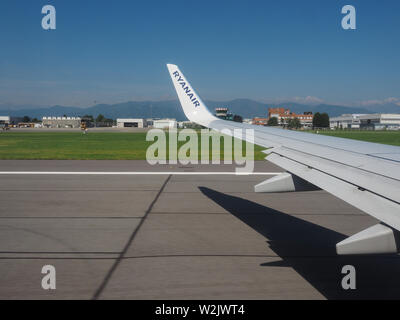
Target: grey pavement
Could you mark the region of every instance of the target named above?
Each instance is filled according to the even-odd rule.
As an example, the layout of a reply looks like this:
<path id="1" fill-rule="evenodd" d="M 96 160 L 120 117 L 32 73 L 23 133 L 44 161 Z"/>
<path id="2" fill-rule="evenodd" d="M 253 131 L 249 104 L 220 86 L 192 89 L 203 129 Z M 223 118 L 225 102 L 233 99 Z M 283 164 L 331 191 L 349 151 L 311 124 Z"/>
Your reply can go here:
<path id="1" fill-rule="evenodd" d="M 396 256 L 337 257 L 334 249 L 337 242 L 376 223 L 371 217 L 323 191 L 268 194 L 257 194 L 252 191 L 254 185 L 268 178 L 267 176 L 205 175 L 199 176 L 162 174 L 141 176 L 73 175 L 0 175 L 0 299 L 325 299 L 400 298 L 400 259 Z M 141 161 L 22 161 L 0 161 L 0 171 L 233 171 L 233 166 L 167 166 L 154 168 Z M 357 273 L 357 289 L 348 291 L 341 289 L 341 268 L 347 264 L 355 265 Z M 46 291 L 41 288 L 41 268 L 48 263 L 56 267 L 57 289 Z M 255 163 L 258 172 L 279 172 L 281 169 L 265 161 Z"/>

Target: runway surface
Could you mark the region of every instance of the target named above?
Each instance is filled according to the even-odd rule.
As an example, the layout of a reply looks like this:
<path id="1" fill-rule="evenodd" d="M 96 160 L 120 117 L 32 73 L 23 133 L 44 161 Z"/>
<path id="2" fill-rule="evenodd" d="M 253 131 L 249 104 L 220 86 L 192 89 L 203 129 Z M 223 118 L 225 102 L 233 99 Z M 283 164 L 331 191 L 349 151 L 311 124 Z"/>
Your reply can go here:
<path id="1" fill-rule="evenodd" d="M 0 175 L 0 299 L 319 299 L 400 298 L 400 259 L 396 256 L 337 257 L 335 253 L 335 243 L 376 223 L 374 219 L 323 191 L 270 194 L 253 193 L 253 185 L 269 178 L 265 176 L 207 175 L 200 176 L 162 174 L 153 176 L 101 175 Z M 141 161 L 0 161 L 0 171 L 138 171 L 142 170 L 175 171 L 232 171 L 232 166 L 165 166 L 154 168 Z M 343 266 L 351 264 L 356 268 L 356 290 L 344 290 L 341 286 Z M 56 290 L 43 290 L 41 268 L 49 264 L 56 268 Z M 280 172 L 280 168 L 263 161 L 256 163 L 256 172 Z"/>

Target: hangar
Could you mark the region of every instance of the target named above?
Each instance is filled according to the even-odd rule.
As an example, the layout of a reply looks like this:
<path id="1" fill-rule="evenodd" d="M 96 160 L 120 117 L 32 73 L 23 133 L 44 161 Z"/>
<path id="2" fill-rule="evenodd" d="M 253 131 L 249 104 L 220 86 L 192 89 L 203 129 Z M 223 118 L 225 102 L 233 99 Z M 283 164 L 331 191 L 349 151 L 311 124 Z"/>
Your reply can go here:
<path id="1" fill-rule="evenodd" d="M 10 117 L 8 116 L 0 116 L 0 129 L 1 127 L 4 131 L 7 128 L 10 123 Z"/>
<path id="2" fill-rule="evenodd" d="M 130 118 L 126 118 L 124 119 L 117 119 L 117 127 L 120 128 L 129 127 L 142 128 L 147 127 L 147 123 L 145 119 L 136 118 L 138 119 Z"/>
<path id="3" fill-rule="evenodd" d="M 360 127 L 361 129 L 384 130 L 400 130 L 400 114 L 366 114 L 368 115 L 364 115 L 360 116 Z"/>
<path id="4" fill-rule="evenodd" d="M 10 122 L 10 117 L 8 116 L 0 116 L 0 124 L 9 124 Z"/>

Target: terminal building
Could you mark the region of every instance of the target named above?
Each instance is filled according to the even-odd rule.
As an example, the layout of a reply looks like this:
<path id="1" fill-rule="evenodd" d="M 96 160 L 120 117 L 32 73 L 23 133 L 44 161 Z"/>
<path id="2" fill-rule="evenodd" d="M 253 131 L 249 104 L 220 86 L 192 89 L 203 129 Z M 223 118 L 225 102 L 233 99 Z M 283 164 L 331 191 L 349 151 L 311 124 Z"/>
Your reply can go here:
<path id="1" fill-rule="evenodd" d="M 360 129 L 381 130 L 400 130 L 400 114 L 368 114 L 364 115 L 359 116 L 360 125 Z"/>
<path id="2" fill-rule="evenodd" d="M 147 122 L 145 119 L 137 118 L 127 118 L 123 119 L 117 119 L 117 127 L 120 128 L 127 128 L 131 127 L 136 128 L 142 128 L 147 127 Z"/>
<path id="3" fill-rule="evenodd" d="M 352 129 L 375 130 L 400 130 L 400 114 L 344 114 L 337 117 L 330 118 L 330 129 Z"/>
<path id="4" fill-rule="evenodd" d="M 333 129 L 359 129 L 360 127 L 360 121 L 359 117 L 362 116 L 359 114 L 343 114 L 343 115 L 336 117 L 334 117 L 330 118 L 330 128 Z"/>
<path id="5" fill-rule="evenodd" d="M 43 127 L 52 128 L 80 128 L 81 126 L 81 118 L 79 117 L 43 117 L 42 119 L 42 123 Z"/>

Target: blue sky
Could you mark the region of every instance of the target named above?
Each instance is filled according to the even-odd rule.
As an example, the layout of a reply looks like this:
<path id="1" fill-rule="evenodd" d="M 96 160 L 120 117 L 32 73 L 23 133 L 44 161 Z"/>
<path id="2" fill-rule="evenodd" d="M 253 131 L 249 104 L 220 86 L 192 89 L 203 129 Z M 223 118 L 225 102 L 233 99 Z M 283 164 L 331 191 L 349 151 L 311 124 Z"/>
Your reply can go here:
<path id="1" fill-rule="evenodd" d="M 113 103 L 131 100 L 162 99 L 176 98 L 165 64 L 176 63 L 204 99 L 222 100 L 237 98 L 249 98 L 268 102 L 286 100 L 334 103 L 351 105 L 384 101 L 389 98 L 400 103 L 400 47 L 400 0 L 355 1 L 326 0 L 236 1 L 207 1 L 154 1 L 46 0 L 42 1 L 2 0 L 0 4 L 0 104 L 65 105 L 91 106 L 95 103 Z M 47 4 L 53 4 L 57 11 L 57 30 L 46 31 L 41 28 L 41 7 Z M 357 11 L 357 30 L 342 30 L 341 25 L 341 7 L 347 4 L 353 4 Z"/>

